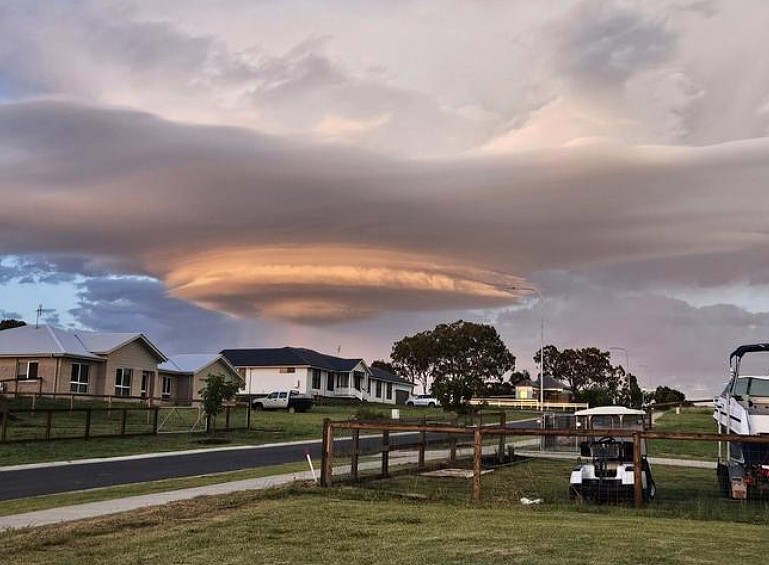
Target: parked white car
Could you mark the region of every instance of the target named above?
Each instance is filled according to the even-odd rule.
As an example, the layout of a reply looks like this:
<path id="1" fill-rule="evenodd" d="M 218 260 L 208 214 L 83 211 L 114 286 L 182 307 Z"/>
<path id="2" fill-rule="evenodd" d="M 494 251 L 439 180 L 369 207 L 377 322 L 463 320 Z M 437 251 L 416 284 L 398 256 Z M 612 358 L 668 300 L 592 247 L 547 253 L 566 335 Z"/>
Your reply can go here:
<path id="1" fill-rule="evenodd" d="M 423 394 L 421 395 L 411 396 L 406 400 L 406 405 L 412 407 L 429 407 L 431 408 L 441 406 L 440 401 L 433 396 L 428 394 Z"/>

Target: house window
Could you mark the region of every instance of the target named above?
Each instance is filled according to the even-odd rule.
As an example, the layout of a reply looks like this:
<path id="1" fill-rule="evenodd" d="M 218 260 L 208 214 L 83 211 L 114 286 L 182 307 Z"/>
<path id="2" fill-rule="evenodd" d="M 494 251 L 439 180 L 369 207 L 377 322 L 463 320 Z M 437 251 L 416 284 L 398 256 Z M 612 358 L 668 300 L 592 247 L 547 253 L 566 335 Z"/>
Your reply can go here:
<path id="1" fill-rule="evenodd" d="M 311 388 L 316 390 L 320 390 L 321 386 L 321 371 L 318 369 L 312 369 L 311 372 L 312 375 Z"/>
<path id="2" fill-rule="evenodd" d="M 33 380 L 38 378 L 39 362 L 37 361 L 29 361 L 25 363 L 27 364 L 20 363 L 17 373 L 17 380 Z"/>
<path id="3" fill-rule="evenodd" d="M 296 368 L 294 367 L 282 367 L 279 369 L 279 373 L 294 373 L 296 372 Z"/>
<path id="4" fill-rule="evenodd" d="M 171 396 L 172 385 L 172 381 L 171 377 L 165 376 L 162 379 L 162 400 L 170 400 Z"/>
<path id="5" fill-rule="evenodd" d="M 376 381 L 375 388 L 375 396 L 381 399 L 382 395 L 382 384 L 384 384 L 380 381 Z"/>
<path id="6" fill-rule="evenodd" d="M 386 388 L 386 397 L 387 401 L 392 399 L 393 391 L 393 387 L 392 383 L 387 383 Z"/>
<path id="7" fill-rule="evenodd" d="M 115 389 L 115 396 L 130 396 L 131 391 L 132 369 L 126 368 L 116 368 Z"/>
<path id="8" fill-rule="evenodd" d="M 89 376 L 89 365 L 85 364 L 73 363 L 71 367 L 70 392 L 75 393 L 84 394 L 88 394 Z"/>
<path id="9" fill-rule="evenodd" d="M 336 383 L 338 388 L 348 388 L 349 386 L 349 374 L 347 373 L 340 373 L 338 374 L 337 375 L 337 383 Z"/>

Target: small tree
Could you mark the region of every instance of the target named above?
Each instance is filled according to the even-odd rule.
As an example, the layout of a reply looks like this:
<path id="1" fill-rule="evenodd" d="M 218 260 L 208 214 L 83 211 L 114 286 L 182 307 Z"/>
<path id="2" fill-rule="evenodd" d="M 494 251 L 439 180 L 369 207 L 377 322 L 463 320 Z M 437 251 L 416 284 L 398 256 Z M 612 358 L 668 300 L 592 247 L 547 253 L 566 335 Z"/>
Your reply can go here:
<path id="1" fill-rule="evenodd" d="M 213 374 L 209 373 L 205 379 L 205 387 L 199 391 L 202 398 L 204 410 L 209 423 L 208 430 L 211 434 L 215 429 L 215 424 L 216 416 L 222 411 L 224 402 L 233 398 L 241 387 L 241 383 L 237 380 L 229 379 L 222 374 Z"/>

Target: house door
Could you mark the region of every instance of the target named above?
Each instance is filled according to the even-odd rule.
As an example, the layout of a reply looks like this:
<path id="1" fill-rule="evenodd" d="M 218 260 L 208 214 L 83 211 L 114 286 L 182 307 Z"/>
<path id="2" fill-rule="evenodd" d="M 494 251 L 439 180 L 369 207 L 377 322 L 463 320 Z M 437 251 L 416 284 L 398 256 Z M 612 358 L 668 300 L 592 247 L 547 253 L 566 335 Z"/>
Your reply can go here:
<path id="1" fill-rule="evenodd" d="M 335 384 L 336 374 L 332 372 L 329 372 L 327 378 L 327 390 L 332 391 L 335 389 Z"/>

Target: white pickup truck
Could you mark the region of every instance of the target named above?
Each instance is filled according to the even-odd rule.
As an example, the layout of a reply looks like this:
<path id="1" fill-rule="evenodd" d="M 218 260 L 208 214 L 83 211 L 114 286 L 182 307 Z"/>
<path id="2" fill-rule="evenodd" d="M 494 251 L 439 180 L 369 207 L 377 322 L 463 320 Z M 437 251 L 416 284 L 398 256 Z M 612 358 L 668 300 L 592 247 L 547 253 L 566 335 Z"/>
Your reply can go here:
<path id="1" fill-rule="evenodd" d="M 266 396 L 253 399 L 251 408 L 263 410 L 286 410 L 291 413 L 298 412 L 304 412 L 310 409 L 313 404 L 313 399 L 309 396 L 301 393 L 297 390 L 284 390 L 280 391 L 274 391 Z"/>

